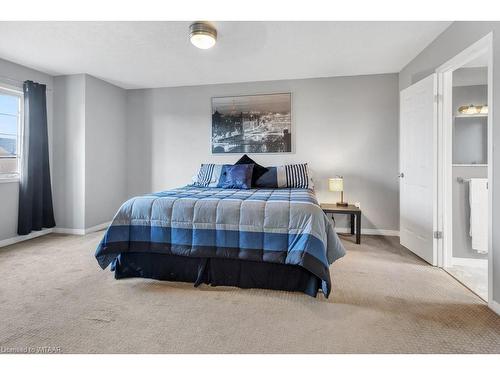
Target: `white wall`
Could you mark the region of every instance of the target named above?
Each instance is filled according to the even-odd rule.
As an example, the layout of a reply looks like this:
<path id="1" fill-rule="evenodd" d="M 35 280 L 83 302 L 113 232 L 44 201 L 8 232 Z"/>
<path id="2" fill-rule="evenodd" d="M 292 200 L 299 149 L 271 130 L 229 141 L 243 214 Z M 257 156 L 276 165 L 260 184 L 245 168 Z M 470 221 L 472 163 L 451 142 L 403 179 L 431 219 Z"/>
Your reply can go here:
<path id="1" fill-rule="evenodd" d="M 470 117 L 463 118 L 459 117 L 454 119 L 453 134 L 453 163 L 470 164 L 474 163 L 487 164 L 487 117 L 468 118 Z M 457 109 L 462 106 L 473 104 L 478 105 L 487 104 L 487 85 L 474 85 L 472 86 L 465 86 L 453 87 L 453 102 L 452 106 L 455 115 L 459 114 Z"/>
<path id="2" fill-rule="evenodd" d="M 85 193 L 85 75 L 80 75 L 54 77 L 54 106 L 55 110 L 54 121 L 54 162 L 51 169 L 54 181 L 53 188 L 54 213 L 57 228 L 85 229 L 85 207 L 84 203 Z"/>
<path id="3" fill-rule="evenodd" d="M 398 154 L 398 74 L 277 81 L 128 91 L 127 114 L 129 137 L 129 193 L 134 194 L 162 190 L 190 183 L 200 164 L 204 162 L 234 163 L 241 154 L 212 155 L 210 146 L 211 128 L 211 97 L 280 92 L 292 92 L 292 139 L 294 152 L 290 154 L 255 154 L 249 155 L 263 165 L 277 165 L 296 162 L 308 162 L 314 173 L 317 195 L 321 202 L 336 202 L 339 196 L 327 190 L 327 179 L 337 174 L 343 175 L 345 179 L 345 198 L 350 202 L 361 202 L 364 216 L 362 223 L 363 228 L 391 230 L 399 230 Z M 347 226 L 344 221 L 340 220 L 339 226 Z"/>
<path id="4" fill-rule="evenodd" d="M 87 228 L 110 221 L 120 206 L 127 198 L 127 165 L 126 104 L 126 91 L 123 89 L 88 75 L 86 75 L 86 102 L 85 111 L 86 115 L 85 142 L 85 226 Z"/>
<path id="5" fill-rule="evenodd" d="M 127 178 L 127 190 L 129 195 L 137 195 L 152 192 L 152 152 L 151 148 L 152 138 L 152 120 L 153 116 L 152 105 L 152 90 L 129 90 L 127 93 L 126 117 L 127 125 L 127 165 L 128 169 Z"/>
<path id="6" fill-rule="evenodd" d="M 469 234 L 470 224 L 469 185 L 457 181 L 457 177 L 470 178 L 475 177 L 488 178 L 487 166 L 462 166 L 454 165 L 452 169 L 453 199 L 453 256 L 461 258 L 487 258 L 487 255 L 479 254 L 472 250 L 471 238 Z M 453 163 L 459 163 L 470 164 L 474 161 L 487 163 L 487 118 L 455 118 L 453 130 Z M 476 84 L 471 86 L 459 86 L 453 87 L 453 109 L 456 115 L 460 106 L 474 104 L 478 105 L 487 104 L 487 85 Z M 475 83 L 481 82 L 482 78 L 478 76 L 476 81 L 472 81 L 471 77 L 467 78 L 467 74 L 459 73 L 461 78 L 460 82 L 466 81 Z M 477 68 L 459 69 L 474 72 L 468 75 L 476 75 Z M 452 77 L 455 83 L 455 71 Z"/>
<path id="7" fill-rule="evenodd" d="M 86 74 L 55 77 L 55 107 L 56 111 L 55 124 L 56 134 L 55 139 L 54 189 L 55 212 L 57 227 L 68 229 L 87 229 L 110 221 L 119 207 L 127 198 L 126 131 L 126 95 L 125 90 Z"/>
<path id="8" fill-rule="evenodd" d="M 434 72 L 436 68 L 450 59 L 489 33 L 493 31 L 493 109 L 500 110 L 500 22 L 455 22 L 447 29 L 402 70 L 399 75 L 399 85 L 401 90 Z M 493 220 L 493 281 L 493 300 L 500 305 L 500 230 L 498 230 L 500 223 L 500 179 L 499 175 L 500 153 L 496 148 L 500 141 L 500 121 L 493 113 L 493 167 L 492 186 L 493 200 L 492 204 Z"/>
<path id="9" fill-rule="evenodd" d="M 285 155 L 250 155 L 265 165 L 308 161 L 316 175 L 317 192 L 320 200 L 334 202 L 339 197 L 327 191 L 326 179 L 335 174 L 345 175 L 346 197 L 351 202 L 360 201 L 364 212 L 363 228 L 398 230 L 397 145 L 397 75 L 387 75 L 297 80 L 127 91 L 85 74 L 69 76 L 52 77 L 0 59 L 0 75 L 21 81 L 31 79 L 48 85 L 49 139 L 54 206 L 57 228 L 84 229 L 110 220 L 126 196 L 187 184 L 201 162 L 233 163 L 239 155 L 210 155 L 211 96 L 274 92 L 292 92 L 294 153 Z M 18 183 L 0 184 L 0 203 L 3 210 L 0 220 L 0 240 L 16 236 L 17 223 Z M 53 94 L 56 100 L 57 111 L 53 111 Z M 340 219 L 339 227 L 347 225 Z M 52 122 L 52 112 L 56 117 Z"/>
<path id="10" fill-rule="evenodd" d="M 483 85 L 487 85 L 487 81 L 488 71 L 487 67 L 467 67 L 458 69 L 453 72 L 453 87 L 468 86 Z"/>
<path id="11" fill-rule="evenodd" d="M 52 136 L 53 132 L 53 77 L 37 71 L 5 60 L 0 59 L 0 83 L 8 84 L 22 88 L 22 82 L 26 80 L 30 80 L 47 85 L 47 113 L 48 127 L 49 149 L 49 155 L 51 166 L 53 158 Z M 17 237 L 18 210 L 19 186 L 18 182 L 11 182 L 9 183 L 0 183 L 0 241 Z"/>

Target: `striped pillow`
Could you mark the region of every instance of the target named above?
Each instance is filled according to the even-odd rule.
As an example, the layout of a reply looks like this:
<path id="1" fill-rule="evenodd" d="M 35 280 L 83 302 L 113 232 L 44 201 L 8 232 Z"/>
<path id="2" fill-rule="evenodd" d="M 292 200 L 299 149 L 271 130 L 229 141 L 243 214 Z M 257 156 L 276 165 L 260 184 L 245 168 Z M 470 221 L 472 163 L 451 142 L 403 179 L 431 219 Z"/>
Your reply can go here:
<path id="1" fill-rule="evenodd" d="M 285 171 L 286 185 L 287 188 L 305 188 L 305 189 L 309 188 L 309 184 L 308 171 L 307 164 L 293 164 L 289 165 L 284 166 Z"/>
<path id="2" fill-rule="evenodd" d="M 208 187 L 212 180 L 213 172 L 214 172 L 215 164 L 201 164 L 196 180 L 193 185 L 201 187 Z"/>

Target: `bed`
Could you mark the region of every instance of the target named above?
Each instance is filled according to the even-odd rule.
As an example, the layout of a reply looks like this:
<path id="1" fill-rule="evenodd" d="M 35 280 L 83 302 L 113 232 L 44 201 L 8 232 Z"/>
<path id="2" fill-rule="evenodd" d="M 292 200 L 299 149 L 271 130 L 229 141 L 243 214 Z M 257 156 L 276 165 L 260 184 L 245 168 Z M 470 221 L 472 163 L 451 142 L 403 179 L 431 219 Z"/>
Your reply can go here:
<path id="1" fill-rule="evenodd" d="M 227 189 L 189 186 L 132 198 L 121 206 L 94 254 L 100 266 L 105 269 L 110 265 L 117 279 L 129 277 L 140 277 L 174 281 L 192 282 L 196 286 L 202 284 L 234 286 L 245 288 L 260 288 L 299 291 L 315 297 L 320 290 L 327 298 L 331 290 L 329 265 L 346 254 L 344 248 L 327 217 L 320 208 L 314 193 L 311 189 L 288 188 L 264 189 Z"/>

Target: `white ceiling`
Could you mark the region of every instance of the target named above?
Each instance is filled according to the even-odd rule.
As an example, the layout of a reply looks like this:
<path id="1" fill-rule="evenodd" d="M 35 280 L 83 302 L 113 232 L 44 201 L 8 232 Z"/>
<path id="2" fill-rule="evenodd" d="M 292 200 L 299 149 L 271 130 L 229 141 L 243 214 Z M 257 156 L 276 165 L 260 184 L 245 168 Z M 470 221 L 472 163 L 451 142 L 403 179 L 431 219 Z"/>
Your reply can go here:
<path id="1" fill-rule="evenodd" d="M 0 57 L 54 75 L 87 73 L 125 88 L 146 88 L 302 78 L 374 74 L 398 72 L 445 29 L 449 26 L 450 22 L 212 22 L 218 31 L 218 43 L 211 50 L 200 50 L 191 45 L 188 39 L 188 29 L 191 22 L 158 21 L 154 22 L 0 22 Z"/>

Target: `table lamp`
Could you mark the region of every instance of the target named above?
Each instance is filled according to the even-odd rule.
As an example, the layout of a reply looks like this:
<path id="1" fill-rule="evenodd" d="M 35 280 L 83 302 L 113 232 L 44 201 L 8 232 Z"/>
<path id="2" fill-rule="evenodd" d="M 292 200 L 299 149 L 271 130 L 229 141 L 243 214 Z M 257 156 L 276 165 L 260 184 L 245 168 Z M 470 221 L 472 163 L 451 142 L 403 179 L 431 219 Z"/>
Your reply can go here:
<path id="1" fill-rule="evenodd" d="M 344 191 L 343 182 L 343 177 L 341 176 L 337 176 L 333 178 L 329 178 L 329 191 L 338 192 L 342 193 L 341 194 L 341 201 L 336 203 L 337 206 L 344 206 L 342 207 L 348 206 L 348 203 L 343 201 L 343 189 Z"/>

